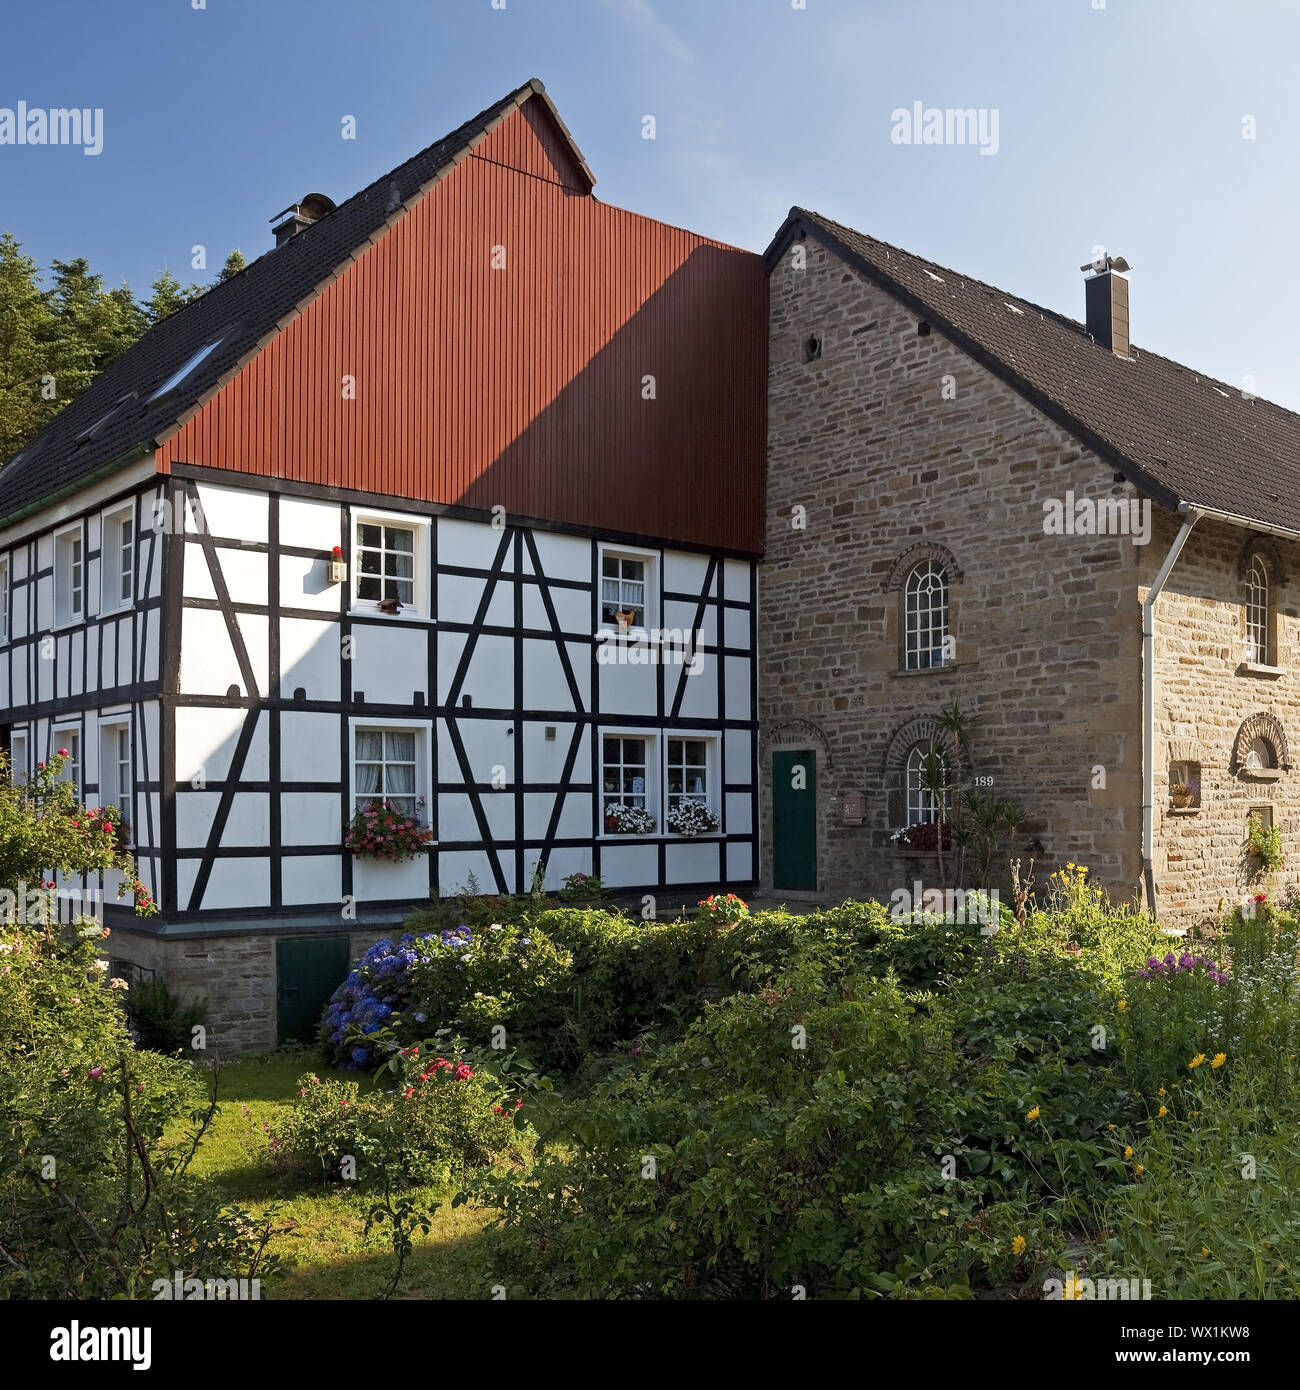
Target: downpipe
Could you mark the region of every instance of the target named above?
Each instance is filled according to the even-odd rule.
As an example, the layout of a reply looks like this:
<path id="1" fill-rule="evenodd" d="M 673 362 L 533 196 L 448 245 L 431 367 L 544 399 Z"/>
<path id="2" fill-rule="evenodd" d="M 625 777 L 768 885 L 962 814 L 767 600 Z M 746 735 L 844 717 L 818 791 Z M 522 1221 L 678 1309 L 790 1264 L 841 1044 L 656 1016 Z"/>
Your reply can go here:
<path id="1" fill-rule="evenodd" d="M 1204 513 L 1190 508 L 1143 603 L 1143 809 L 1142 832 L 1143 875 L 1148 909 L 1153 920 L 1157 918 L 1156 896 L 1153 867 L 1154 847 L 1155 744 L 1155 604 L 1191 532 Z"/>

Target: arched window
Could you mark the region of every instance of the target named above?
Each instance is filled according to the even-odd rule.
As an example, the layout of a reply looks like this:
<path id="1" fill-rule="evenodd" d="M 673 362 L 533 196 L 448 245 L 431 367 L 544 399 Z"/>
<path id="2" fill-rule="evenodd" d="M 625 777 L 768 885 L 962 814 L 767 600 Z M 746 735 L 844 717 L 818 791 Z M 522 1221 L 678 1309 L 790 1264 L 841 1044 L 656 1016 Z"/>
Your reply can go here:
<path id="1" fill-rule="evenodd" d="M 945 570 L 932 559 L 925 559 L 908 574 L 904 591 L 905 641 L 905 670 L 923 670 L 945 664 L 948 632 L 948 583 Z"/>
<path id="2" fill-rule="evenodd" d="M 1245 658 L 1247 662 L 1268 665 L 1272 664 L 1270 597 L 1268 567 L 1261 555 L 1256 554 L 1251 559 L 1246 575 L 1246 637 Z"/>
<path id="3" fill-rule="evenodd" d="M 906 825 L 935 822 L 938 818 L 939 808 L 932 789 L 928 788 L 924 776 L 929 745 L 917 744 L 909 752 L 906 763 Z M 946 782 L 946 768 L 941 755 L 937 755 L 944 769 Z"/>

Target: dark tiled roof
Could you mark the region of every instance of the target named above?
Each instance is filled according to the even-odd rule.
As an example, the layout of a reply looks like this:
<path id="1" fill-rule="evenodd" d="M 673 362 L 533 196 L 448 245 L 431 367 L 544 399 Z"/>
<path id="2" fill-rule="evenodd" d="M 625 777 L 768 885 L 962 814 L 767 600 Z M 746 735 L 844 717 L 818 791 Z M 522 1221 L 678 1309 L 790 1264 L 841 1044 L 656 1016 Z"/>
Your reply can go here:
<path id="1" fill-rule="evenodd" d="M 894 295 L 1167 507 L 1185 503 L 1244 518 L 1259 525 L 1300 533 L 1300 416 L 1262 399 L 1246 399 L 1240 391 L 1158 355 L 1134 347 L 1130 361 L 1093 342 L 1083 324 L 860 233 L 796 206 L 768 250 L 769 266 L 801 228 Z"/>
<path id="2" fill-rule="evenodd" d="M 99 376 L 0 471 L 0 521 L 81 484 L 144 444 L 149 447 L 165 436 L 290 313 L 382 228 L 396 210 L 454 163 L 496 121 L 533 96 L 540 96 L 564 137 L 568 135 L 538 80 L 533 79 L 329 212 L 296 235 L 156 325 Z M 148 397 L 204 346 L 219 338 L 219 345 L 178 388 L 152 404 Z M 577 148 L 574 159 L 589 178 Z"/>

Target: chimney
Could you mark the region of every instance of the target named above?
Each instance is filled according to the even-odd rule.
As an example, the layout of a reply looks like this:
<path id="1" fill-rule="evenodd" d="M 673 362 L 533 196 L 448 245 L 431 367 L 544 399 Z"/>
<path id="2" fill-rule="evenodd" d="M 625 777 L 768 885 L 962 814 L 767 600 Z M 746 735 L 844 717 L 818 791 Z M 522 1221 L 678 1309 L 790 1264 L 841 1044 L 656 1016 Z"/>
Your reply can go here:
<path id="1" fill-rule="evenodd" d="M 308 193 L 300 203 L 291 205 L 270 220 L 274 230 L 276 247 L 280 247 L 301 231 L 314 223 L 336 206 L 328 196 L 318 193 Z"/>
<path id="2" fill-rule="evenodd" d="M 1079 269 L 1091 273 L 1085 278 L 1086 326 L 1088 332 L 1100 346 L 1111 349 L 1116 355 L 1128 358 L 1130 354 L 1128 262 L 1124 258 L 1102 255 Z"/>

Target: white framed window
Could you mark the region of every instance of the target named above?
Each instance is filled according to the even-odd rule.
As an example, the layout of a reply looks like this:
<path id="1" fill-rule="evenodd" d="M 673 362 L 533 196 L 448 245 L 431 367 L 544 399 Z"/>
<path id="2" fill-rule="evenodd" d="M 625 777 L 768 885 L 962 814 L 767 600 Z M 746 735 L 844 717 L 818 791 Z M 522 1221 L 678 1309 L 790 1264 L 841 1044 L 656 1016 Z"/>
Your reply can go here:
<path id="1" fill-rule="evenodd" d="M 679 737 L 671 736 L 666 739 L 666 808 L 670 812 L 683 801 L 690 801 L 713 811 L 712 769 L 714 738 L 687 736 Z"/>
<path id="2" fill-rule="evenodd" d="M 353 727 L 352 790 L 354 812 L 373 802 L 388 803 L 403 814 L 425 820 L 427 792 L 429 782 L 427 724 L 400 721 L 382 723 L 355 723 Z"/>
<path id="3" fill-rule="evenodd" d="M 605 834 L 656 834 L 660 832 L 661 753 L 657 735 L 628 730 L 606 729 L 601 731 L 601 802 L 602 824 Z M 630 827 L 618 824 L 617 817 L 622 811 L 639 813 Z"/>
<path id="4" fill-rule="evenodd" d="M 26 783 L 30 775 L 29 737 L 26 731 L 13 731 L 10 736 L 9 769 L 11 783 L 16 786 Z"/>
<path id="5" fill-rule="evenodd" d="M 81 802 L 83 783 L 81 747 L 81 735 L 78 727 L 68 728 L 55 728 L 52 732 L 53 748 L 56 752 L 61 749 L 67 749 L 67 758 L 57 780 L 72 783 L 76 800 Z"/>
<path id="6" fill-rule="evenodd" d="M 906 783 L 907 825 L 931 823 L 938 819 L 939 808 L 932 790 L 925 785 L 924 773 L 929 749 L 927 745 L 917 744 L 909 752 L 906 764 Z"/>
<path id="7" fill-rule="evenodd" d="M 947 576 L 943 567 L 927 558 L 909 572 L 904 589 L 904 614 L 905 634 L 904 653 L 906 670 L 924 670 L 946 665 L 949 609 Z"/>
<path id="8" fill-rule="evenodd" d="M 353 517 L 353 555 L 352 576 L 354 608 L 368 612 L 410 617 L 429 617 L 427 572 L 428 567 L 430 522 L 426 519 L 378 512 L 354 512 Z"/>
<path id="9" fill-rule="evenodd" d="M 612 631 L 646 629 L 654 627 L 657 616 L 656 562 L 657 552 L 602 545 L 599 551 L 599 626 Z"/>
<path id="10" fill-rule="evenodd" d="M 54 548 L 55 625 L 62 626 L 81 621 L 85 612 L 85 558 L 83 524 L 79 521 L 55 533 Z"/>
<path id="11" fill-rule="evenodd" d="M 107 613 L 130 607 L 134 601 L 136 530 L 134 502 L 105 513 L 102 519 L 100 555 L 101 590 L 101 613 Z"/>
<path id="12" fill-rule="evenodd" d="M 720 828 L 718 777 L 718 736 L 693 732 L 667 733 L 664 740 L 664 825 L 667 833 L 690 836 L 716 833 Z"/>
<path id="13" fill-rule="evenodd" d="M 124 719 L 100 723 L 99 802 L 101 806 L 116 806 L 129 826 L 133 815 L 133 767 L 130 722 Z"/>
<path id="14" fill-rule="evenodd" d="M 0 645 L 8 644 L 10 633 L 9 619 L 10 607 L 10 565 L 8 555 L 0 557 Z"/>
<path id="15" fill-rule="evenodd" d="M 1246 622 L 1246 638 L 1245 661 L 1265 665 L 1272 664 L 1269 580 L 1268 568 L 1262 557 L 1257 554 L 1252 557 L 1247 573 L 1245 614 Z"/>

